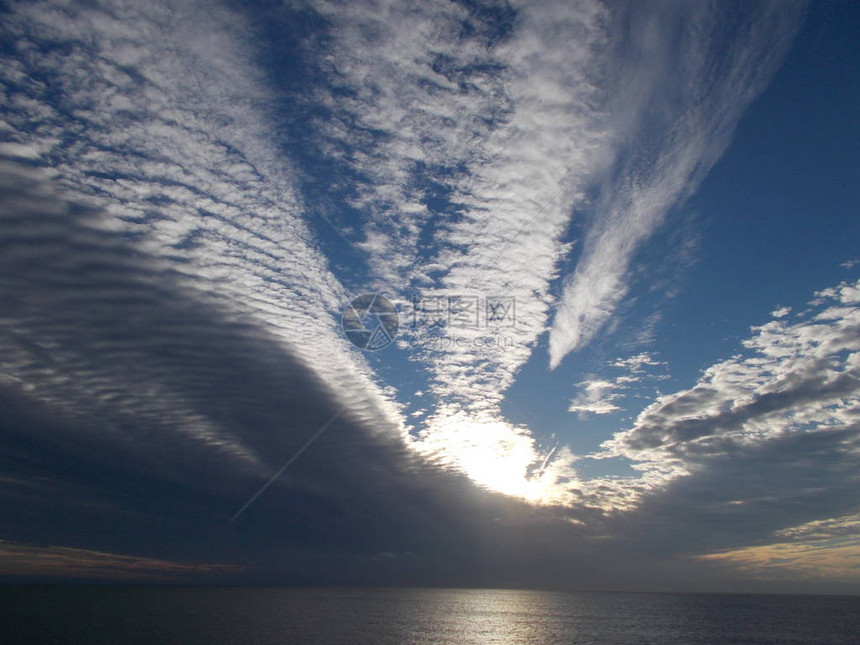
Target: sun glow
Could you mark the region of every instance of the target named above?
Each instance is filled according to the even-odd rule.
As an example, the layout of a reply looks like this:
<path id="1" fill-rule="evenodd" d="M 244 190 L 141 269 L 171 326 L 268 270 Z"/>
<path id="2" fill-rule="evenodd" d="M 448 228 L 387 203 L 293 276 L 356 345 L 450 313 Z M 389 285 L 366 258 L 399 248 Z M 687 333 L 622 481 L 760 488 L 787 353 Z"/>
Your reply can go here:
<path id="1" fill-rule="evenodd" d="M 528 430 L 500 420 L 473 420 L 459 414 L 453 416 L 431 419 L 427 430 L 421 433 L 416 446 L 423 454 L 460 470 L 481 487 L 504 494 L 521 498 L 536 504 L 560 503 L 568 494 L 560 483 L 561 476 L 572 476 L 572 456 L 568 450 L 541 452 Z"/>

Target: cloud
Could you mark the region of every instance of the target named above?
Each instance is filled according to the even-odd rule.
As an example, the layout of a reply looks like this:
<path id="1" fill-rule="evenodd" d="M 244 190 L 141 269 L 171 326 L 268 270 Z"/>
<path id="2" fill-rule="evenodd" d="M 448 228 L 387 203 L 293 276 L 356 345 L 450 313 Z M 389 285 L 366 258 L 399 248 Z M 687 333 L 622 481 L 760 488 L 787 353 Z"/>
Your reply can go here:
<path id="1" fill-rule="evenodd" d="M 404 443 L 405 428 L 391 391 L 379 385 L 364 359 L 338 332 L 336 315 L 347 298 L 310 230 L 290 165 L 272 141 L 267 109 L 272 99 L 242 35 L 242 17 L 222 8 L 180 3 L 170 6 L 115 2 L 108 7 L 21 3 L 11 7 L 2 27 L 13 43 L 0 68 L 6 110 L 2 137 L 40 153 L 2 161 L 0 293 L 3 302 L 0 392 L 4 407 L 3 471 L 11 483 L 4 491 L 7 537 L 25 543 L 32 529 L 53 536 L 52 544 L 109 551 L 172 547 L 190 561 L 198 559 L 199 540 L 186 537 L 222 525 L 326 420 L 341 414 L 301 461 L 305 464 L 255 502 L 262 515 L 300 523 L 268 539 L 250 518 L 252 541 L 269 542 L 253 559 L 273 549 L 272 542 L 343 546 L 344 536 L 368 531 L 366 520 L 354 521 L 372 487 L 413 490 L 419 498 L 450 487 L 470 488 L 460 477 L 435 481 L 436 470 L 417 459 Z M 392 502 L 384 513 L 402 514 L 404 526 L 423 522 L 407 503 Z M 238 557 L 225 534 L 208 547 Z M 333 523 L 314 504 L 332 513 L 332 504 L 352 507 Z M 357 484 L 369 471 L 380 475 L 369 487 Z M 411 478 L 415 466 L 430 476 L 420 484 Z M 283 503 L 285 489 L 295 497 Z"/>
<path id="2" fill-rule="evenodd" d="M 609 366 L 618 369 L 623 369 L 625 373 L 614 377 L 610 380 L 595 378 L 583 381 L 578 384 L 580 392 L 571 402 L 569 411 L 579 413 L 581 417 L 590 414 L 604 415 L 620 411 L 622 408 L 614 403 L 634 384 L 655 376 L 647 373 L 645 368 L 665 365 L 665 363 L 658 361 L 649 353 L 645 352 L 626 358 L 620 358 L 610 362 Z"/>
<path id="3" fill-rule="evenodd" d="M 20 530 L 29 523 L 45 524 L 45 504 L 103 518 L 127 513 L 182 522 L 181 514 L 189 511 L 207 523 L 222 523 L 320 427 L 344 406 L 341 396 L 279 333 L 240 316 L 217 300 L 202 297 L 200 291 L 176 285 L 174 269 L 137 249 L 132 238 L 97 227 L 103 213 L 59 198 L 29 171 L 0 175 L 6 181 L 0 226 L 7 249 L 2 258 L 3 338 L 0 349 L 3 370 L 1 396 L 4 402 L 3 469 L 14 481 L 5 487 L 4 498 L 17 512 L 8 516 L 8 530 Z M 380 469 L 406 478 L 413 460 L 396 428 L 386 425 L 372 398 L 359 389 L 352 395 L 354 408 L 344 411 L 316 447 L 335 460 L 349 452 L 356 461 L 375 453 L 363 466 L 373 469 L 380 459 L 389 465 Z M 305 486 L 329 494 L 343 483 L 339 475 L 322 477 L 319 473 L 305 479 Z M 41 456 L 37 463 L 22 458 L 17 444 Z M 41 499 L 34 518 L 24 500 Z M 174 487 L 184 492 L 176 497 L 167 493 Z"/>
<path id="4" fill-rule="evenodd" d="M 828 541 L 843 538 L 860 536 L 860 515 L 855 513 L 838 517 L 812 521 L 800 525 L 782 529 L 776 532 L 777 536 L 794 541 Z"/>
<path id="5" fill-rule="evenodd" d="M 601 24 L 605 10 L 595 3 L 550 3 L 484 12 L 447 2 L 425 2 L 417 12 L 395 2 L 314 5 L 331 24 L 331 45 L 325 50 L 333 89 L 321 98 L 335 117 L 317 126 L 337 147 L 354 151 L 346 161 L 362 179 L 355 202 L 367 216 L 364 248 L 381 287 L 400 292 L 411 287 L 427 297 L 508 297 L 517 299 L 517 325 L 509 331 L 515 343 L 506 351 L 474 351 L 474 345 L 427 352 L 422 356 L 442 400 L 471 392 L 464 404 L 471 408 L 494 409 L 544 327 L 549 305 L 548 285 L 564 247 L 558 239 L 568 219 L 567 205 L 581 181 L 570 183 L 604 142 L 598 113 L 591 107 L 598 90 L 591 76 L 604 35 Z M 434 190 L 447 195 L 444 210 L 433 214 L 423 203 Z M 487 330 L 456 330 L 470 340 Z M 419 252 L 421 238 L 427 238 L 429 250 Z M 359 138 L 369 131 L 376 134 L 370 142 Z"/>
<path id="6" fill-rule="evenodd" d="M 513 329 L 444 329 L 454 342 L 418 344 L 411 356 L 427 370 L 438 408 L 427 417 L 423 440 L 465 414 L 480 426 L 503 421 L 499 404 L 545 330 L 553 302 L 549 288 L 571 246 L 562 241 L 574 210 L 582 213 L 585 243 L 576 271 L 568 278 L 550 337 L 550 365 L 596 333 L 626 294 L 625 276 L 633 254 L 663 220 L 670 207 L 690 194 L 727 146 L 736 123 L 746 106 L 763 88 L 787 47 L 798 21 L 799 7 L 763 5 L 749 9 L 730 35 L 714 29 L 716 9 L 703 5 L 654 11 L 584 2 L 493 5 L 493 11 L 448 2 L 427 2 L 417 12 L 395 3 L 312 4 L 327 26 L 326 39 L 307 39 L 329 86 L 317 87 L 314 96 L 327 112 L 313 123 L 323 142 L 320 153 L 355 179 L 347 199 L 362 217 L 361 236 L 353 241 L 366 252 L 375 288 L 399 294 L 411 290 L 436 299 L 504 296 L 516 299 L 517 319 Z M 585 220 L 594 186 L 600 187 L 591 220 Z M 512 474 L 520 472 L 519 453 L 510 453 Z M 507 423 L 512 446 L 523 431 Z M 541 464 L 548 451 L 537 450 L 532 463 Z M 487 335 L 503 339 L 506 344 L 481 342 Z M 611 42 L 631 42 L 633 48 L 615 49 Z M 684 61 L 677 70 L 670 61 Z"/>
<path id="7" fill-rule="evenodd" d="M 412 357 L 427 370 L 438 406 L 420 437 L 424 445 L 447 446 L 429 438 L 434 428 L 446 437 L 453 420 L 465 415 L 475 422 L 461 428 L 498 427 L 502 397 L 544 330 L 551 304 L 549 284 L 556 275 L 556 264 L 569 247 L 560 241 L 568 221 L 570 203 L 580 198 L 587 173 L 600 164 L 600 152 L 607 144 L 599 98 L 600 53 L 605 44 L 606 8 L 595 2 L 470 6 L 446 2 L 426 2 L 417 9 L 394 2 L 337 4 L 318 1 L 313 6 L 326 21 L 329 36 L 317 52 L 330 87 L 320 89 L 317 98 L 329 112 L 314 124 L 325 142 L 324 153 L 357 178 L 349 203 L 364 217 L 359 247 L 367 252 L 375 288 L 401 294 L 412 290 L 427 298 L 477 297 L 481 299 L 508 298 L 516 301 L 516 325 L 501 330 L 488 325 L 484 313 L 474 328 L 447 328 L 443 332 L 455 342 L 417 345 Z M 517 445 L 523 430 L 506 423 L 510 445 Z M 519 452 L 510 454 L 512 475 L 519 472 Z M 547 454 L 535 451 L 531 461 L 539 466 Z"/>
<path id="8" fill-rule="evenodd" d="M 197 575 L 279 584 L 615 585 L 643 579 L 641 552 L 660 545 L 653 519 L 701 507 L 711 542 L 695 532 L 671 547 L 696 554 L 737 546 L 713 529 L 724 502 L 696 488 L 713 477 L 739 518 L 773 494 L 774 484 L 756 477 L 766 463 L 783 477 L 803 466 L 803 512 L 772 511 L 740 534 L 743 539 L 846 512 L 825 493 L 852 491 L 846 454 L 857 449 L 850 406 L 857 366 L 851 346 L 856 285 L 825 290 L 807 317 L 782 318 L 759 329 L 747 346 L 756 356 L 718 364 L 689 392 L 661 398 L 599 454 L 641 465 L 642 477 L 580 479 L 569 448 L 541 445 L 528 428 L 504 420 L 499 403 L 546 328 L 569 213 L 617 154 L 600 84 L 614 59 L 606 47 L 615 15 L 596 3 L 543 3 L 486 13 L 457 4 L 425 3 L 412 18 L 398 4 L 315 4 L 328 32 L 299 52 L 328 75 L 301 97 L 273 91 L 244 15 L 212 4 L 111 2 L 105 5 L 13 4 L 3 20 L 10 47 L 0 66 L 5 111 L 0 132 L 0 300 L 0 399 L 3 409 L 0 458 L 6 546 L 20 567 L 41 561 L 43 575 Z M 338 332 L 337 316 L 348 295 L 311 214 L 315 205 L 295 139 L 279 127 L 304 100 L 321 108 L 313 127 L 333 168 L 333 195 L 348 196 L 347 215 L 360 214 L 356 229 L 339 231 L 364 252 L 376 285 L 445 297 L 466 294 L 515 297 L 515 327 L 461 331 L 467 344 L 424 348 L 412 355 L 429 375 L 425 421 L 412 439 L 396 392 Z M 645 379 L 659 362 L 645 352 L 607 365 L 624 373 L 594 378 L 595 405 Z M 237 522 L 225 521 L 332 416 L 333 424 Z M 516 342 L 493 350 L 470 342 L 489 334 Z M 812 474 L 819 466 L 833 478 L 816 494 Z M 628 536 L 645 535 L 639 552 Z M 730 470 L 742 458 L 747 471 Z"/>
<path id="9" fill-rule="evenodd" d="M 734 32 L 728 38 L 711 14 L 719 9 L 703 4 L 678 6 L 660 17 L 652 11 L 632 10 L 623 41 L 630 57 L 617 66 L 615 81 L 618 85 L 616 127 L 625 140 L 614 169 L 603 181 L 586 236 L 582 255 L 573 273 L 565 279 L 563 292 L 550 335 L 550 366 L 555 369 L 566 355 L 588 344 L 608 321 L 629 290 L 628 270 L 637 250 L 657 231 L 670 209 L 687 199 L 727 148 L 736 125 L 749 103 L 762 91 L 779 64 L 798 26 L 802 4 L 761 3 L 748 7 Z M 718 49 L 721 53 L 718 64 L 711 58 Z"/>
<path id="10" fill-rule="evenodd" d="M 652 353 L 643 352 L 636 355 L 621 359 L 617 359 L 610 364 L 614 367 L 626 369 L 635 374 L 643 374 L 645 367 L 660 366 L 666 363 L 656 360 Z"/>
<path id="11" fill-rule="evenodd" d="M 597 414 L 610 414 L 621 409 L 612 402 L 621 396 L 615 390 L 619 384 L 609 381 L 596 379 L 584 381 L 577 385 L 583 391 L 571 401 L 569 411 L 573 412 Z"/>
<path id="12" fill-rule="evenodd" d="M 844 579 L 833 575 L 832 564 L 851 553 L 860 480 L 855 470 L 860 439 L 858 350 L 860 346 L 860 290 L 857 283 L 847 282 L 818 292 L 807 310 L 753 327 L 751 336 L 743 342 L 745 352 L 707 368 L 694 387 L 660 397 L 638 415 L 631 428 L 617 433 L 596 452 L 582 458 L 622 460 L 641 474 L 633 477 L 599 477 L 576 483 L 576 503 L 605 513 L 604 531 L 613 536 L 618 548 L 660 559 L 677 553 L 702 554 L 703 562 L 731 563 L 739 574 L 797 579 L 806 575 L 807 567 L 819 567 L 816 578 Z M 779 557 L 789 563 L 779 574 Z"/>
<path id="13" fill-rule="evenodd" d="M 17 246 L 6 262 L 32 263 L 38 269 L 7 288 L 21 298 L 21 314 L 33 319 L 12 321 L 16 338 L 35 347 L 34 332 L 48 336 L 67 333 L 62 326 L 74 324 L 75 310 L 86 316 L 87 305 L 116 311 L 108 296 L 119 298 L 137 276 L 111 282 L 111 275 L 80 271 L 89 253 L 101 253 L 105 262 L 165 278 L 206 307 L 218 309 L 227 318 L 277 342 L 306 365 L 344 401 L 356 396 L 351 412 L 394 434 L 404 433 L 397 408 L 374 380 L 366 363 L 339 334 L 335 317 L 346 300 L 344 289 L 332 275 L 308 225 L 290 165 L 270 139 L 267 111 L 273 97 L 252 63 L 254 52 L 242 31 L 242 17 L 223 8 L 209 9 L 189 3 L 142 8 L 134 3 L 115 2 L 108 9 L 63 7 L 47 3 L 22 3 L 10 13 L 4 27 L 15 40 L 15 51 L 5 58 L 2 82 L 8 105 L 4 137 L 42 152 L 27 165 L 4 165 L 8 189 L 21 181 L 26 187 L 7 208 L 6 221 L 13 239 L 48 237 L 71 247 L 65 265 L 49 254 L 49 246 L 30 243 Z M 131 383 L 146 376 L 124 372 L 119 363 L 96 361 L 98 385 L 81 378 L 79 396 L 90 400 L 94 391 L 119 390 L 103 398 L 118 405 L 125 395 L 133 399 L 147 392 L 150 405 L 188 408 L 174 422 L 201 436 L 217 431 L 182 402 L 168 403 L 176 394 Z M 27 276 L 44 289 L 59 289 L 59 278 L 66 271 L 73 291 L 57 292 L 57 305 L 69 298 L 68 313 L 50 317 L 24 288 Z M 56 372 L 62 375 L 69 367 L 58 349 Z M 130 361 L 143 349 L 116 347 Z M 105 340 L 99 348 L 109 356 L 111 344 Z M 166 42 L 171 46 L 154 50 L 152 42 Z M 34 212 L 27 223 L 21 209 Z M 54 208 L 54 218 L 39 217 Z"/>
<path id="14" fill-rule="evenodd" d="M 116 2 L 107 7 L 23 3 L 12 6 L 3 27 L 13 47 L 0 68 L 5 105 L 3 137 L 40 155 L 7 146 L 0 168 L 0 238 L 0 297 L 2 301 L 0 458 L 5 538 L 18 545 L 49 544 L 50 554 L 81 575 L 154 563 L 226 563 L 243 568 L 242 580 L 287 583 L 424 583 L 538 581 L 554 568 L 548 553 L 528 563 L 510 562 L 536 527 L 545 527 L 557 554 L 584 531 L 551 512 L 484 490 L 443 462 L 422 458 L 410 445 L 393 391 L 379 384 L 366 362 L 337 332 L 336 315 L 346 297 L 311 229 L 290 163 L 272 139 L 267 109 L 272 99 L 241 36 L 242 17 L 220 8 L 187 4 L 150 5 Z M 326 433 L 234 524 L 225 522 L 313 433 L 336 416 Z M 523 465 L 539 481 L 557 480 L 556 464 Z M 515 448 L 533 456 L 533 439 L 522 429 Z M 595 566 L 577 557 L 567 560 L 572 571 Z M 373 557 L 381 551 L 395 555 L 384 568 Z M 505 426 L 496 438 L 507 447 L 511 438 Z"/>
<path id="15" fill-rule="evenodd" d="M 665 557 L 671 553 L 705 554 L 787 541 L 776 532 L 802 523 L 840 516 L 852 512 L 860 483 L 856 475 L 856 453 L 860 438 L 860 427 L 851 425 L 843 428 L 820 427 L 812 431 L 779 434 L 763 442 L 738 445 L 726 441 L 722 454 L 711 453 L 689 460 L 687 476 L 681 476 L 676 472 L 653 475 L 651 481 L 639 482 L 634 491 L 636 499 L 629 512 L 610 519 L 611 531 L 621 543 L 627 542 L 644 552 Z"/>
<path id="16" fill-rule="evenodd" d="M 26 544 L 36 533 L 62 548 L 125 554 L 174 562 L 226 562 L 243 567 L 242 581 L 352 583 L 479 579 L 481 539 L 470 533 L 478 524 L 480 537 L 495 531 L 501 541 L 527 528 L 497 530 L 493 518 L 529 525 L 530 511 L 522 504 L 478 490 L 465 478 L 418 459 L 399 435 L 387 428 L 381 415 L 355 401 L 298 461 L 231 527 L 225 522 L 272 473 L 343 406 L 341 396 L 280 337 L 177 285 L 158 259 L 136 252 L 133 241 L 91 225 L 102 213 L 57 198 L 43 182 L 28 181 L 29 171 L 16 175 L 2 210 L 4 326 L 2 354 L 0 469 L 3 474 L 4 538 Z M 378 568 L 370 558 L 381 550 L 399 555 L 392 567 Z M 115 567 L 134 573 L 135 561 L 116 559 Z M 220 580 L 235 580 L 232 570 L 211 571 Z M 69 562 L 64 574 L 91 575 L 76 568 Z M 176 575 L 188 579 L 193 571 L 176 569 Z"/>
<path id="17" fill-rule="evenodd" d="M 817 432 L 848 427 L 857 422 L 855 409 L 860 383 L 858 360 L 860 317 L 858 284 L 844 283 L 816 294 L 816 305 L 807 318 L 792 321 L 782 316 L 753 329 L 753 336 L 743 343 L 752 356 L 739 355 L 711 366 L 693 388 L 660 398 L 639 415 L 633 428 L 618 434 L 605 444 L 606 454 L 623 455 L 640 462 L 640 467 L 686 471 L 700 460 L 725 453 L 733 447 L 752 446 L 792 432 Z"/>
<path id="18" fill-rule="evenodd" d="M 222 576 L 242 571 L 239 567 L 223 564 L 191 564 L 88 550 L 56 546 L 42 547 L 0 541 L 0 576 L 11 578 L 82 580 L 147 581 L 188 581 L 194 579 L 203 579 L 207 576 Z"/>
<path id="19" fill-rule="evenodd" d="M 798 579 L 813 580 L 824 579 L 830 582 L 837 581 L 857 583 L 860 579 L 860 540 L 855 540 L 845 544 L 820 546 L 813 544 L 779 543 L 699 556 L 701 560 L 727 564 L 737 568 L 740 572 L 751 574 L 760 579 Z"/>

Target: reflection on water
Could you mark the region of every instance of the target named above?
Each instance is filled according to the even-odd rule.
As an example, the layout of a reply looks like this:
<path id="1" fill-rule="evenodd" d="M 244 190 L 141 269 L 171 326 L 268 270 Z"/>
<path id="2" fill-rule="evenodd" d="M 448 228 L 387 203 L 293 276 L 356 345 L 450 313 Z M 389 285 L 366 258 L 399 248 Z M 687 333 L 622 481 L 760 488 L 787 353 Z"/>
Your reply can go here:
<path id="1" fill-rule="evenodd" d="M 552 621 L 551 611 L 539 592 L 496 590 L 425 590 L 411 593 L 416 606 L 413 609 L 411 620 L 403 622 L 403 643 L 480 643 L 504 645 L 539 643 L 547 642 L 548 630 Z"/>
<path id="2" fill-rule="evenodd" d="M 843 597 L 578 593 L 483 590 L 166 588 L 141 587 L 10 587 L 0 588 L 0 622 L 6 642 L 72 643 L 206 643 L 399 645 L 462 644 L 531 644 L 552 645 L 654 643 L 669 645 L 744 643 L 751 645 L 818 643 L 855 643 L 860 629 L 860 597 Z"/>

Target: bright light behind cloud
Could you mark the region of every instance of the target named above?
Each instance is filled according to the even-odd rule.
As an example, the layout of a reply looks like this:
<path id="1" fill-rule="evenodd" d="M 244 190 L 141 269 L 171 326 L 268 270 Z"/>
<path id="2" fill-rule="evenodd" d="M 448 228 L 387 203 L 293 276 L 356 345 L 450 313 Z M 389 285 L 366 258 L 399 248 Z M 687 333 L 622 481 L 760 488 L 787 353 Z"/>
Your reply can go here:
<path id="1" fill-rule="evenodd" d="M 432 419 L 415 444 L 417 449 L 430 458 L 461 471 L 481 486 L 494 491 L 524 499 L 534 503 L 548 504 L 564 502 L 569 495 L 561 484 L 574 475 L 572 467 L 573 455 L 566 449 L 554 453 L 553 449 L 541 451 L 527 429 L 496 419 L 474 420 L 462 414 Z"/>

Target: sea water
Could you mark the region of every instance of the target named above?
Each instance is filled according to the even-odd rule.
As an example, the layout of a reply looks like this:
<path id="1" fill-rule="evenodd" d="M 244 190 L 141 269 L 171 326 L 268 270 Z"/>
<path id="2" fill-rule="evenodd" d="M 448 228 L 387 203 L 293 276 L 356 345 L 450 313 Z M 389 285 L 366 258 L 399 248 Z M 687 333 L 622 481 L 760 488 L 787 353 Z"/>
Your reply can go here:
<path id="1" fill-rule="evenodd" d="M 311 589 L 66 586 L 0 586 L 0 643 L 127 643 L 358 644 L 362 645 L 441 644 L 663 644 L 753 644 L 860 643 L 860 597 L 697 594 L 578 593 L 502 590 L 433 589 Z"/>

